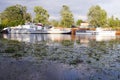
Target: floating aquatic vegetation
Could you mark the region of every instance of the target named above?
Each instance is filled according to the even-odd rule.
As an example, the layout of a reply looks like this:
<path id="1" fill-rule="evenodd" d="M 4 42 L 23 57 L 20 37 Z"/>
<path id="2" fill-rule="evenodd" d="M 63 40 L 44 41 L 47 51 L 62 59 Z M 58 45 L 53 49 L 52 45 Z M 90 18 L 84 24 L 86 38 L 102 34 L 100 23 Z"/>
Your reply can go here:
<path id="1" fill-rule="evenodd" d="M 13 58 L 18 57 L 24 57 L 31 56 L 36 58 L 40 60 L 48 60 L 61 62 L 67 64 L 74 65 L 83 64 L 89 64 L 91 66 L 98 67 L 102 68 L 103 66 L 104 68 L 107 67 L 113 66 L 114 65 L 110 65 L 112 64 L 116 65 L 113 67 L 117 67 L 118 68 L 120 66 L 119 61 L 120 52 L 119 43 L 114 41 L 110 41 L 106 42 L 106 41 L 99 42 L 95 41 L 91 41 L 88 43 L 88 47 L 78 46 L 82 44 L 77 45 L 77 47 L 75 46 L 73 41 L 67 40 L 65 40 L 61 42 L 51 42 L 49 41 L 45 42 L 45 41 L 33 44 L 31 43 L 27 43 L 15 41 L 8 40 L 4 40 L 2 41 L 6 43 L 4 44 L 3 45 L 1 41 L 0 43 L 3 47 L 0 48 L 1 49 L 1 53 L 9 56 L 12 56 Z"/>
<path id="2" fill-rule="evenodd" d="M 73 41 L 68 40 L 64 40 L 60 43 L 64 46 L 73 46 Z"/>
<path id="3" fill-rule="evenodd" d="M 5 53 L 12 53 L 16 52 L 16 51 L 15 47 L 8 47 L 5 49 Z"/>

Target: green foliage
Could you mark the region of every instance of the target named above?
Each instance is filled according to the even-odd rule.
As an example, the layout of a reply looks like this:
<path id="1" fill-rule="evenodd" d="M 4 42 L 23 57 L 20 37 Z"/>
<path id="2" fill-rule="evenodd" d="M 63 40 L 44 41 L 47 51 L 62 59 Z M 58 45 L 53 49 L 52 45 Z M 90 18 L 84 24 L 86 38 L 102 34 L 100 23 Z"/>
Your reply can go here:
<path id="1" fill-rule="evenodd" d="M 88 20 L 91 25 L 95 27 L 104 27 L 106 24 L 107 18 L 107 14 L 105 10 L 101 9 L 101 7 L 97 5 L 96 6 L 92 6 L 89 10 L 88 15 Z"/>
<path id="2" fill-rule="evenodd" d="M 108 26 L 113 27 L 114 25 L 114 16 L 110 17 L 112 18 L 108 18 Z"/>
<path id="3" fill-rule="evenodd" d="M 64 46 L 73 46 L 74 43 L 72 41 L 68 40 L 64 40 L 60 43 Z"/>
<path id="4" fill-rule="evenodd" d="M 46 24 L 48 24 L 49 15 L 47 11 L 47 9 L 46 11 L 43 7 L 39 6 L 35 6 L 37 7 L 34 7 L 34 11 L 36 14 L 34 21 L 37 23 L 41 23 L 45 25 Z"/>
<path id="5" fill-rule="evenodd" d="M 19 4 L 11 6 L 10 6 L 6 8 L 3 12 L 0 13 L 0 30 L 1 30 L 6 27 L 15 26 L 25 24 L 25 22 L 32 22 L 32 18 L 30 13 L 27 13 L 27 9 L 26 6 L 18 5 Z M 61 21 L 54 20 L 48 21 L 49 17 L 48 11 L 44 9 L 44 8 L 40 6 L 36 6 L 34 7 L 34 11 L 36 15 L 35 14 L 34 22 L 38 23 L 42 23 L 44 25 L 48 25 L 50 24 L 56 27 L 60 26 L 64 27 L 68 27 L 68 28 L 72 26 L 74 24 L 74 20 L 73 15 L 68 6 L 64 5 L 63 5 L 61 10 L 60 13 L 61 17 Z M 101 7 L 97 5 L 96 6 L 92 6 L 89 10 L 88 15 L 87 13 L 88 17 L 88 21 L 91 26 L 96 27 L 108 27 L 116 29 L 120 29 L 120 19 L 116 18 L 113 16 L 107 19 L 107 14 L 105 10 L 101 9 Z M 80 20 L 80 19 L 76 21 L 76 25 L 79 26 L 81 22 L 82 22 L 84 21 Z"/>
<path id="6" fill-rule="evenodd" d="M 21 5 L 13 5 L 15 6 L 10 6 L 5 9 L 1 14 L 2 15 L 1 19 L 1 23 L 4 25 L 9 26 L 16 26 L 22 24 L 24 24 L 26 20 L 26 15 L 29 16 L 31 15 L 28 15 L 26 7 Z M 28 17 L 27 18 L 28 20 Z M 30 17 L 29 18 L 30 20 Z"/>
<path id="7" fill-rule="evenodd" d="M 26 22 L 32 22 L 32 18 L 30 13 L 26 13 L 25 20 L 26 18 Z"/>
<path id="8" fill-rule="evenodd" d="M 80 24 L 84 21 L 80 19 L 76 21 L 76 25 L 80 26 Z"/>
<path id="9" fill-rule="evenodd" d="M 120 27 L 120 20 L 118 18 L 114 18 L 114 16 L 113 16 L 109 18 L 108 19 L 108 26 L 112 28 L 116 28 Z"/>
<path id="10" fill-rule="evenodd" d="M 0 31 L 7 25 L 0 24 Z"/>
<path id="11" fill-rule="evenodd" d="M 83 63 L 83 60 L 81 60 L 78 58 L 75 59 L 69 62 L 70 65 L 76 65 L 80 63 Z"/>
<path id="12" fill-rule="evenodd" d="M 50 23 L 52 25 L 55 27 L 58 27 L 59 25 L 59 21 L 55 20 L 51 20 Z"/>
<path id="13" fill-rule="evenodd" d="M 17 53 L 15 54 L 13 54 L 12 57 L 15 58 L 19 58 L 23 56 L 23 54 Z"/>
<path id="14" fill-rule="evenodd" d="M 63 6 L 60 13 L 61 15 L 61 26 L 66 27 L 72 27 L 70 26 L 74 24 L 74 20 L 73 15 L 68 6 L 64 5 Z"/>
<path id="15" fill-rule="evenodd" d="M 14 47 L 7 47 L 5 50 L 6 53 L 14 53 L 16 51 Z"/>

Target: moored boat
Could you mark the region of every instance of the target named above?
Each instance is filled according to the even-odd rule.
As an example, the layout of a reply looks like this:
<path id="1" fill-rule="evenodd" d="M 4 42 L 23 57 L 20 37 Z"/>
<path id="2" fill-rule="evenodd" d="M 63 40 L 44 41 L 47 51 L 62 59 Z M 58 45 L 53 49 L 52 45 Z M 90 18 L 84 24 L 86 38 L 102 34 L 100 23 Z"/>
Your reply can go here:
<path id="1" fill-rule="evenodd" d="M 83 34 L 96 35 L 100 35 L 104 36 L 108 35 L 115 36 L 116 35 L 116 31 L 112 30 L 105 30 L 101 28 L 96 28 L 96 30 L 78 30 L 77 29 L 76 34 Z"/>
<path id="2" fill-rule="evenodd" d="M 96 28 L 95 34 L 98 35 L 107 36 L 105 35 L 115 36 L 116 35 L 116 31 L 112 30 L 105 30 L 101 28 Z"/>
<path id="3" fill-rule="evenodd" d="M 95 33 L 92 33 L 95 31 L 87 30 L 76 30 L 76 34 L 78 35 L 81 34 L 85 35 L 83 34 L 87 35 L 91 35 Z"/>
<path id="4" fill-rule="evenodd" d="M 71 33 L 71 30 L 69 29 L 63 29 L 65 28 L 62 29 L 56 28 L 52 26 L 44 26 L 31 24 L 27 24 L 25 25 L 13 27 L 5 28 L 5 31 L 6 29 L 8 33 L 15 34 L 22 34 L 20 33 L 24 34 L 27 33 L 32 34 L 37 33 L 40 34 L 38 33 L 45 34 L 66 34 Z"/>

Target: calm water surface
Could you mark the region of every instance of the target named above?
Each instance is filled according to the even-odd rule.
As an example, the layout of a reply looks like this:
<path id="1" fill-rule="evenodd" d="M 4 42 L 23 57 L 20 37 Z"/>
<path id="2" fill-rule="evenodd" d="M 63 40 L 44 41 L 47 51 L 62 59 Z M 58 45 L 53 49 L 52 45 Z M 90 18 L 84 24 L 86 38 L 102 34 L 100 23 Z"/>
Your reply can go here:
<path id="1" fill-rule="evenodd" d="M 101 41 L 107 41 L 114 40 L 120 37 L 118 36 L 108 36 L 94 35 L 76 35 L 62 34 L 3 34 L 3 38 L 4 38 L 12 40 L 17 40 L 23 42 L 21 41 L 26 42 L 35 43 L 41 41 L 54 41 L 52 42 L 59 41 L 57 42 L 65 40 L 70 40 L 74 41 L 79 40 L 81 42 L 86 42 L 86 43 L 90 41 L 90 40 Z"/>
<path id="2" fill-rule="evenodd" d="M 3 56 L 3 54 L 1 51 L 0 60 L 0 80 L 120 80 L 120 36 L 110 36 L 90 35 L 78 35 L 58 34 L 4 34 L 3 33 L 2 38 L 10 40 L 16 40 L 21 42 L 25 42 L 26 45 L 31 44 L 27 49 L 24 45 L 24 48 L 26 48 L 26 51 L 22 57 L 18 59 L 8 56 Z M 22 50 L 18 52 L 22 53 Z M 9 53 L 9 55 L 13 55 L 11 54 Z"/>

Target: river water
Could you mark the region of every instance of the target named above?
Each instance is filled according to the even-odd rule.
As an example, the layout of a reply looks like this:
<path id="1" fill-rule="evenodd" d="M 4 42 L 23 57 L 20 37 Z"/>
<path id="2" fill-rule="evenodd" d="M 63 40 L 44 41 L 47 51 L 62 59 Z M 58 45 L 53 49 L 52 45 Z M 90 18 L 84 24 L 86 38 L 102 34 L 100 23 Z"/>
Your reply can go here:
<path id="1" fill-rule="evenodd" d="M 32 44 L 32 47 L 28 48 L 25 54 L 22 58 L 17 59 L 13 57 L 7 56 L 0 56 L 0 80 L 120 80 L 120 36 L 111 36 L 91 35 L 79 35 L 59 34 L 4 34 L 3 33 L 2 38 L 9 40 L 16 40 L 20 42 L 24 42 L 26 44 Z"/>
<path id="2" fill-rule="evenodd" d="M 108 36 L 94 35 L 76 35 L 62 34 L 3 34 L 3 38 L 9 39 L 12 40 L 16 40 L 26 42 L 35 43 L 41 41 L 50 41 L 48 40 L 55 42 L 56 41 L 60 42 L 58 41 L 69 40 L 73 40 L 71 41 L 79 40 L 81 42 L 86 43 L 90 41 L 90 40 L 101 41 L 105 41 L 114 40 L 119 37 L 115 36 Z"/>

